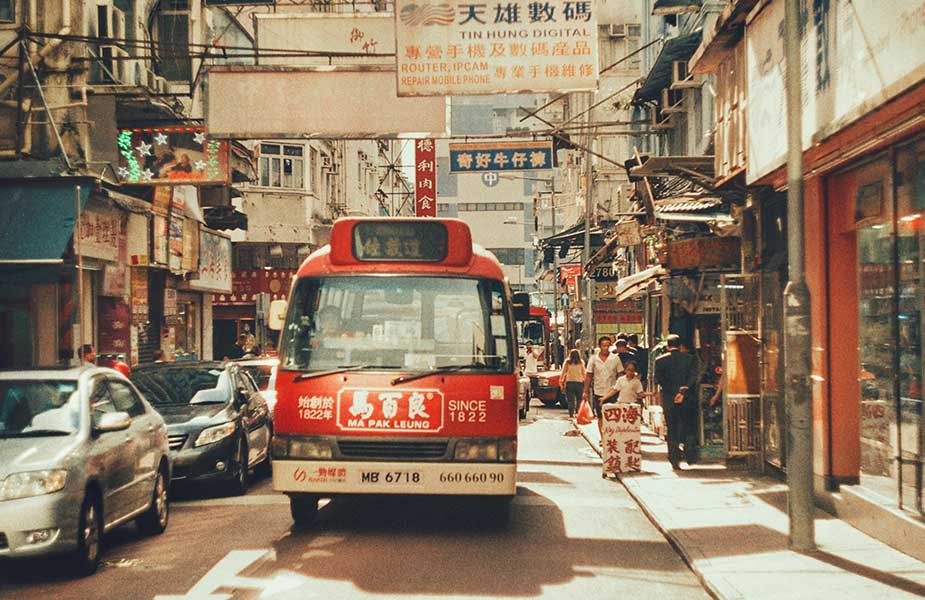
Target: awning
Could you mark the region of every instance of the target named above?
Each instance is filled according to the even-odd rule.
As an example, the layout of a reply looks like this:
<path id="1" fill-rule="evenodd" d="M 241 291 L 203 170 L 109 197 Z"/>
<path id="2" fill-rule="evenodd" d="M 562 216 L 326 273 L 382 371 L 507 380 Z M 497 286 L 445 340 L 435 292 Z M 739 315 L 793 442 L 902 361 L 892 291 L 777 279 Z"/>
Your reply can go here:
<path id="1" fill-rule="evenodd" d="M 559 247 L 564 246 L 575 247 L 582 246 L 584 242 L 584 234 L 585 226 L 583 222 L 579 223 L 547 238 L 540 239 L 540 247 Z M 602 228 L 599 226 L 592 226 L 590 231 L 592 248 L 604 244 Z"/>
<path id="2" fill-rule="evenodd" d="M 674 61 L 687 61 L 699 46 L 702 38 L 701 29 L 695 32 L 684 36 L 672 38 L 666 41 L 641 87 L 635 92 L 632 103 L 639 104 L 649 101 L 660 99 L 662 90 L 672 84 L 673 66 Z"/>
<path id="3" fill-rule="evenodd" d="M 702 5 L 702 0 L 655 0 L 652 12 L 653 15 L 672 15 L 695 12 L 699 11 Z"/>
<path id="4" fill-rule="evenodd" d="M 62 177 L 32 182 L 16 181 L 0 181 L 0 264 L 53 264 L 63 262 L 62 257 L 74 232 L 78 201 L 82 212 L 95 182 L 94 178 L 74 177 Z M 77 187 L 80 186 L 80 199 L 77 198 Z"/>
<path id="5" fill-rule="evenodd" d="M 714 156 L 710 155 L 703 156 L 652 156 L 640 166 L 633 167 L 629 170 L 633 176 L 658 177 L 679 177 L 691 181 L 704 188 L 711 189 L 715 180 L 715 169 Z"/>
<path id="6" fill-rule="evenodd" d="M 697 194 L 686 194 L 659 199 L 654 202 L 655 212 L 678 213 L 696 213 L 718 208 L 722 205 L 722 199 L 716 196 Z"/>
<path id="7" fill-rule="evenodd" d="M 653 282 L 660 278 L 668 275 L 667 270 L 660 266 L 655 266 L 620 279 L 617 284 L 615 291 L 615 299 L 619 302 L 629 299 L 643 291 Z"/>
<path id="8" fill-rule="evenodd" d="M 712 30 L 704 34 L 702 43 L 689 60 L 689 73 L 694 74 L 703 74 L 716 71 L 731 49 L 735 47 L 743 39 L 747 18 L 760 0 L 733 0 L 722 12 L 717 19 Z"/>

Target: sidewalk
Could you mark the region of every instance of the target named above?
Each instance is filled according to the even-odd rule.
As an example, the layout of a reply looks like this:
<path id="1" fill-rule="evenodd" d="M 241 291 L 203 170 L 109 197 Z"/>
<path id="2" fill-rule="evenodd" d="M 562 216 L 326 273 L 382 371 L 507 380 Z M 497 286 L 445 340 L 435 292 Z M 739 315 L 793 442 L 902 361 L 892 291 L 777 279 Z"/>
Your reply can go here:
<path id="1" fill-rule="evenodd" d="M 925 564 L 895 550 L 819 509 L 816 516 L 816 551 L 805 553 L 788 550 L 787 486 L 776 480 L 744 472 L 727 470 L 723 465 L 682 465 L 683 471 L 673 472 L 667 460 L 667 450 L 663 441 L 643 428 L 642 442 L 643 452 L 642 472 L 620 476 L 620 480 L 650 519 L 679 551 L 710 593 L 720 599 L 806 599 L 829 598 L 869 600 L 881 598 L 895 600 L 925 597 Z M 587 426 L 575 426 L 591 446 L 600 453 L 597 422 Z"/>

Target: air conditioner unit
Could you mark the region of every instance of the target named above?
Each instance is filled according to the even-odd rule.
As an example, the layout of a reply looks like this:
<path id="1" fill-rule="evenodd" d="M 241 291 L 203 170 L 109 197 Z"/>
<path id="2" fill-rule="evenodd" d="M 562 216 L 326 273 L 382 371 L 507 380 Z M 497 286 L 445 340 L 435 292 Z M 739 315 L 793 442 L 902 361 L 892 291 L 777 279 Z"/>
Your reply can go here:
<path id="1" fill-rule="evenodd" d="M 626 24 L 621 23 L 619 24 L 610 24 L 608 33 L 610 38 L 624 38 L 626 35 Z"/>
<path id="2" fill-rule="evenodd" d="M 684 103 L 684 91 L 665 88 L 662 91 L 662 99 L 661 110 L 662 114 L 672 114 L 685 112 Z"/>
<path id="3" fill-rule="evenodd" d="M 688 72 L 688 63 L 685 61 L 673 61 L 673 72 L 671 88 L 673 90 L 700 88 L 701 84 L 696 77 Z"/>

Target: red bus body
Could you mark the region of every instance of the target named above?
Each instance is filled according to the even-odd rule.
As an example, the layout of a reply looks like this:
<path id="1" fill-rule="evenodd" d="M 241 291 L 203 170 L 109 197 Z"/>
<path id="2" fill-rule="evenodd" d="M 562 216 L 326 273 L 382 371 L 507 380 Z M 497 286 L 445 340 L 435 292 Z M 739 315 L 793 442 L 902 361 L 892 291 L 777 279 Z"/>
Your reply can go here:
<path id="1" fill-rule="evenodd" d="M 277 400 L 274 419 L 273 488 L 292 496 L 325 497 L 340 494 L 434 494 L 514 496 L 516 487 L 516 444 L 518 423 L 516 353 L 510 295 L 501 267 L 494 256 L 472 243 L 470 230 L 463 222 L 451 219 L 388 219 L 346 218 L 334 222 L 330 244 L 307 257 L 294 280 L 286 322 L 281 332 L 280 363 L 276 382 Z M 433 372 L 433 367 L 405 368 L 408 362 L 427 353 L 404 352 L 404 366 L 379 369 L 348 360 L 329 370 L 287 368 L 287 356 L 295 356 L 298 350 L 284 338 L 309 319 L 293 303 L 300 283 L 332 281 L 344 286 L 364 281 L 382 284 L 397 276 L 401 282 L 427 281 L 455 285 L 478 281 L 502 290 L 504 306 L 484 318 L 505 324 L 505 331 L 495 332 L 495 347 L 507 347 L 511 365 L 488 372 L 468 369 Z M 418 227 L 421 223 L 442 224 L 447 232 L 445 255 L 437 261 L 359 260 L 356 226 L 361 223 Z M 331 338 L 340 352 L 362 353 L 378 343 L 389 330 L 389 322 L 368 324 L 354 318 L 365 331 L 358 337 Z M 401 351 L 376 356 L 380 363 L 394 353 L 394 362 L 401 363 Z M 407 382 L 396 381 L 405 375 L 421 377 Z M 432 306 L 421 310 L 432 317 L 437 309 Z M 383 309 L 407 310 L 407 304 Z"/>

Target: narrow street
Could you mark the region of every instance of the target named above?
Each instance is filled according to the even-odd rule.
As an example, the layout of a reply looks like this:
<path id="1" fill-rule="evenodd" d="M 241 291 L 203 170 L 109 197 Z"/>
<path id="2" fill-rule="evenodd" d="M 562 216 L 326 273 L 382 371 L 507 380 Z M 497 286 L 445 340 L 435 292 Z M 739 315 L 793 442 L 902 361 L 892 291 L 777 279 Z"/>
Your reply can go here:
<path id="1" fill-rule="evenodd" d="M 563 410 L 534 407 L 520 430 L 519 486 L 508 526 L 499 527 L 462 501 L 427 498 L 341 498 L 324 506 L 312 531 L 292 531 L 286 498 L 273 492 L 268 479 L 257 481 L 245 497 L 230 498 L 191 491 L 174 500 L 171 526 L 160 538 L 143 540 L 131 524 L 110 535 L 102 569 L 94 577 L 76 580 L 60 574 L 64 569 L 57 560 L 0 564 L 0 598 L 112 599 L 151 599 L 352 598 L 451 598 L 476 597 L 613 598 L 627 597 L 708 598 L 694 575 L 634 503 L 620 483 L 600 478 L 599 458 L 582 437 L 562 435 L 571 429 Z"/>

